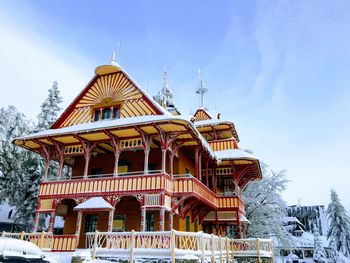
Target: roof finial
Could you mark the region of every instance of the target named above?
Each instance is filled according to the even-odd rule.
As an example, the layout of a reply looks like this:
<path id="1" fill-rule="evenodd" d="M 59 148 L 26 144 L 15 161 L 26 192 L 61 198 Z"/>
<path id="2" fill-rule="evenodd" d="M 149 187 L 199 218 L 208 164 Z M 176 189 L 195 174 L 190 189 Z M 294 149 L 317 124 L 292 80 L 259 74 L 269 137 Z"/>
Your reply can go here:
<path id="1" fill-rule="evenodd" d="M 120 49 L 121 43 L 119 40 L 118 42 L 117 55 L 115 51 L 112 52 L 112 57 L 110 61 L 110 64 L 116 66 L 118 66 L 118 63 L 120 55 Z"/>
<path id="2" fill-rule="evenodd" d="M 204 108 L 204 94 L 208 92 L 208 90 L 204 85 L 202 77 L 201 71 L 202 70 L 198 69 L 198 73 L 199 83 L 198 90 L 197 88 L 196 93 L 200 95 L 200 108 Z"/>

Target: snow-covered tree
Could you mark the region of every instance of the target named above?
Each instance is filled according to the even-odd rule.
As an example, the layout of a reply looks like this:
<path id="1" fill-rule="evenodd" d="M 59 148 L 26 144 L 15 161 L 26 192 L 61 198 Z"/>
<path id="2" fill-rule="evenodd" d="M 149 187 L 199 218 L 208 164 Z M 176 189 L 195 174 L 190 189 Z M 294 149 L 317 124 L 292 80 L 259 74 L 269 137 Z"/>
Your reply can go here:
<path id="1" fill-rule="evenodd" d="M 314 240 L 314 252 L 313 259 L 314 257 L 314 262 L 319 262 L 324 263 L 328 262 L 328 261 L 321 237 L 317 226 L 314 226 L 314 232 L 313 230 Z"/>
<path id="2" fill-rule="evenodd" d="M 62 101 L 62 97 L 60 96 L 60 92 L 58 88 L 58 84 L 56 80 L 55 82 L 54 80 L 52 88 L 48 89 L 49 94 L 45 101 L 42 103 L 41 107 L 41 111 L 38 116 L 38 129 L 39 131 L 49 129 L 57 119 L 59 113 L 61 109 L 59 105 Z"/>
<path id="3" fill-rule="evenodd" d="M 26 120 L 24 115 L 18 112 L 14 106 L 10 106 L 7 108 L 1 108 L 0 111 L 0 190 L 0 201 L 5 201 L 9 203 L 9 205 L 16 207 L 15 219 L 29 226 L 32 224 L 34 214 L 36 207 L 38 187 L 41 173 L 40 163 L 38 155 L 20 148 L 12 143 L 13 139 L 28 133 L 33 129 L 33 124 Z"/>
<path id="4" fill-rule="evenodd" d="M 341 203 L 338 195 L 335 190 L 331 190 L 331 201 L 328 206 L 327 211 L 329 223 L 329 229 L 327 235 L 328 240 L 333 240 L 337 251 L 343 254 L 344 256 L 349 257 L 350 255 L 350 219 L 344 207 Z"/>
<path id="5" fill-rule="evenodd" d="M 275 172 L 264 167 L 263 168 L 263 180 L 249 183 L 243 194 L 246 206 L 246 217 L 251 223 L 248 228 L 248 236 L 262 238 L 273 237 L 277 238 L 279 242 L 285 246 L 293 247 L 293 240 L 291 236 L 283 227 L 283 219 L 286 215 L 286 202 L 282 199 L 281 194 L 285 189 L 288 181 L 286 177 L 285 171 Z"/>

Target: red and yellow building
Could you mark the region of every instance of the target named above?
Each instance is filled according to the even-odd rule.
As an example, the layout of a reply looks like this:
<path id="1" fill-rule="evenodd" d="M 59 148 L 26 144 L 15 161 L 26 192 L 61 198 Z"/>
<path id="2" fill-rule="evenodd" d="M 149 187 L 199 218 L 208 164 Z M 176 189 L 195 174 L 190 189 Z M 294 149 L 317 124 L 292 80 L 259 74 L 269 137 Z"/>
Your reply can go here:
<path id="1" fill-rule="evenodd" d="M 238 147 L 239 138 L 232 122 L 221 120 L 219 115 L 214 115 L 200 107 L 192 117 L 180 116 L 178 111 L 168 111 L 166 105 L 161 106 L 141 88 L 136 83 L 116 62 L 98 67 L 92 79 L 49 130 L 32 134 L 15 140 L 14 144 L 41 154 L 46 164 L 46 169 L 40 186 L 34 231 L 38 231 L 39 217 L 43 214 L 50 215 L 48 232 L 53 232 L 55 217 L 60 216 L 64 218 L 64 225 L 61 237 L 79 246 L 84 246 L 85 233 L 97 230 L 106 232 L 119 231 L 161 231 L 173 229 L 184 231 L 197 231 L 242 237 L 246 223 L 244 205 L 241 195 L 241 191 L 249 181 L 261 179 L 261 168 L 258 160 Z M 49 165 L 52 160 L 58 162 L 58 171 L 56 177 L 48 178 Z M 68 178 L 62 174 L 64 166 L 70 167 L 72 173 Z"/>

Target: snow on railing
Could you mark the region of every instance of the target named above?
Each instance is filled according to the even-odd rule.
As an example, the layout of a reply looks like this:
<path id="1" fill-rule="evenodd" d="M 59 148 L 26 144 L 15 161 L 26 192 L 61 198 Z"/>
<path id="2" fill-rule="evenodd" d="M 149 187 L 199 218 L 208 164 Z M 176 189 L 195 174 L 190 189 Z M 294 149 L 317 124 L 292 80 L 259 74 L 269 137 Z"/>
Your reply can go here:
<path id="1" fill-rule="evenodd" d="M 146 254 L 155 257 L 171 258 L 171 262 L 175 262 L 176 257 L 193 256 L 204 262 L 234 262 L 234 258 L 241 256 L 247 256 L 256 258 L 260 261 L 261 257 L 273 260 L 272 241 L 267 239 L 243 239 L 241 240 L 225 238 L 211 234 L 206 234 L 202 232 L 183 232 L 172 230 L 173 231 L 153 232 L 137 232 L 133 231 L 129 232 L 92 232 L 86 233 L 86 247 L 92 251 L 92 257 L 115 254 L 119 256 L 122 255 L 128 257 L 132 263 L 136 255 L 146 256 Z"/>

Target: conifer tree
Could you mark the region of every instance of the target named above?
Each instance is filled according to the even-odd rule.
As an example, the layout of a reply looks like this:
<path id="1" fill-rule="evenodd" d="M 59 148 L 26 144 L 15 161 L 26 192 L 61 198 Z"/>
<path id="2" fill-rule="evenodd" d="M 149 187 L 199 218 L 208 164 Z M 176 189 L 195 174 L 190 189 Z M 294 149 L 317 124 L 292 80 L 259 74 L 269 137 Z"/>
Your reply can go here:
<path id="1" fill-rule="evenodd" d="M 321 237 L 317 226 L 314 226 L 314 232 L 313 230 L 314 240 L 314 252 L 313 259 L 314 257 L 314 262 L 319 262 L 324 263 L 328 262 L 328 260 L 326 254 Z"/>
<path id="2" fill-rule="evenodd" d="M 350 219 L 344 207 L 341 203 L 339 199 L 338 195 L 335 190 L 331 190 L 331 201 L 328 206 L 327 211 L 329 223 L 329 229 L 327 234 L 327 238 L 334 241 L 334 245 L 337 251 L 344 255 L 344 256 L 349 257 L 350 255 Z"/>
<path id="3" fill-rule="evenodd" d="M 17 111 L 17 110 L 14 106 L 10 106 L 7 108 L 0 108 L 0 190 L 0 201 L 5 201 L 10 205 L 16 207 L 15 219 L 29 227 L 32 224 L 37 200 L 37 193 L 41 169 L 39 165 L 39 157 L 38 155 L 23 149 L 17 146 L 12 143 L 13 139 L 29 133 L 29 131 L 33 129 L 33 124 L 26 120 L 24 115 Z"/>
<path id="4" fill-rule="evenodd" d="M 45 130 L 50 128 L 57 119 L 61 108 L 59 105 L 62 101 L 62 97 L 60 95 L 60 90 L 58 89 L 58 85 L 57 81 L 54 81 L 52 86 L 53 87 L 48 90 L 49 94 L 48 96 L 42 104 L 41 107 L 41 111 L 38 116 L 38 130 L 40 131 Z"/>

